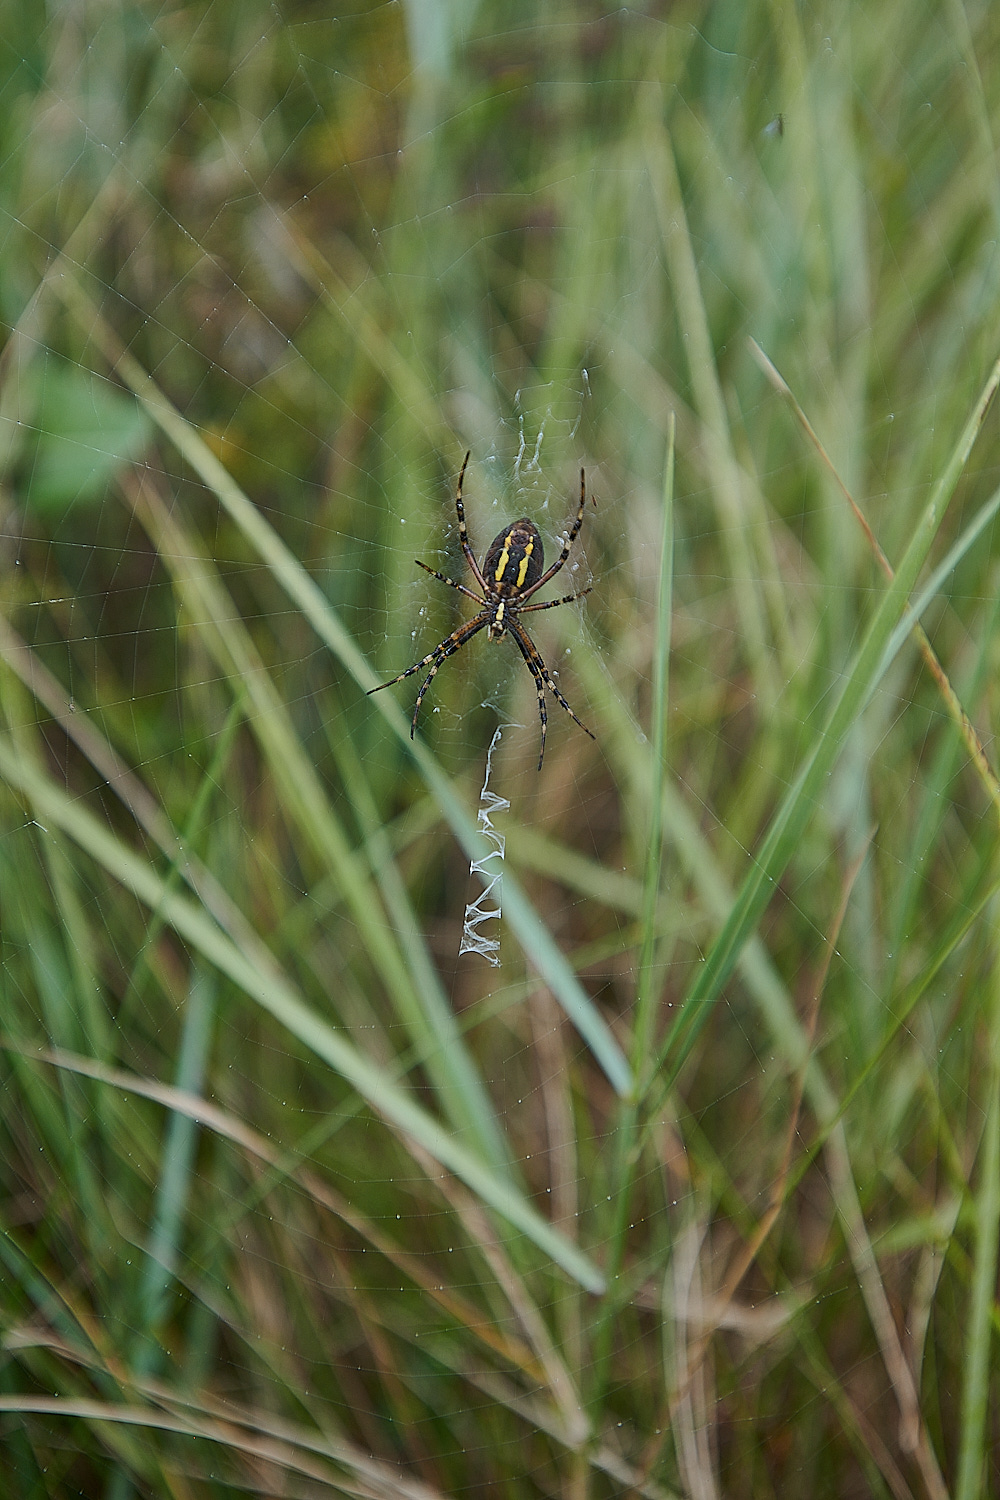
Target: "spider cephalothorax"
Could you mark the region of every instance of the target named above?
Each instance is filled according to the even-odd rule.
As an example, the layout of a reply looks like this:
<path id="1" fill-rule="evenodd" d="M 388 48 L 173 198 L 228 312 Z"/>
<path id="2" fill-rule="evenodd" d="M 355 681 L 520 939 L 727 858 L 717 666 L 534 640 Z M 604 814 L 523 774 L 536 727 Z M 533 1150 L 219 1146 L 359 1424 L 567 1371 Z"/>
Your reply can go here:
<path id="1" fill-rule="evenodd" d="M 480 568 L 469 544 L 462 495 L 463 481 L 470 454 L 466 454 L 458 480 L 456 501 L 461 547 L 481 593 L 477 593 L 418 560 L 418 565 L 440 580 L 476 601 L 481 612 L 438 644 L 433 651 L 396 677 L 368 691 L 372 693 L 400 681 L 427 666 L 431 668 L 418 693 L 411 724 L 412 739 L 422 701 L 441 664 L 484 627 L 492 641 L 510 632 L 536 684 L 541 725 L 540 770 L 544 754 L 547 722 L 544 688 L 546 684 L 570 716 L 591 738 L 595 737 L 579 720 L 560 691 L 519 618 L 524 613 L 556 607 L 589 594 L 590 587 L 556 600 L 535 604 L 525 602 L 563 567 L 582 525 L 586 503 L 585 474 L 581 468 L 579 509 L 557 561 L 545 572 L 543 544 L 536 525 L 525 517 L 500 531 L 491 544 Z"/>

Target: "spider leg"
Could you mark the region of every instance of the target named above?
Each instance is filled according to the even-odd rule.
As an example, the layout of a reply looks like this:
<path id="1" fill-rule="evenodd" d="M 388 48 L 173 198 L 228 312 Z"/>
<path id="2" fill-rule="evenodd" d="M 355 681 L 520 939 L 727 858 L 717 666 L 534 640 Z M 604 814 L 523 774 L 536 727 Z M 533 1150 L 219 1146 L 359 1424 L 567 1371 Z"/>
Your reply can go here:
<path id="1" fill-rule="evenodd" d="M 549 601 L 544 603 L 519 606 L 519 613 L 542 610 L 563 605 L 572 602 L 589 594 L 593 590 L 589 587 L 578 592 L 553 601 Z"/>
<path id="2" fill-rule="evenodd" d="M 513 621 L 510 628 L 515 641 L 535 682 L 541 726 L 541 745 L 537 770 L 541 770 L 545 748 L 547 724 L 547 712 L 544 693 L 544 680 L 534 658 L 538 656 L 525 633 Z"/>
<path id="3" fill-rule="evenodd" d="M 436 657 L 431 668 L 418 693 L 411 722 L 410 739 L 414 738 L 420 707 L 430 685 L 444 661 L 487 624 L 488 615 L 484 613 L 456 631 L 438 646 L 429 658 L 425 658 L 423 665 L 429 660 Z"/>
<path id="4" fill-rule="evenodd" d="M 430 567 L 415 558 L 415 563 L 440 581 L 447 584 L 471 598 L 479 604 L 485 602 L 482 598 L 464 585 L 459 583 L 435 569 Z"/>
<path id="5" fill-rule="evenodd" d="M 463 483 L 466 470 L 471 454 L 471 449 L 465 456 L 458 479 L 456 495 L 456 508 L 458 520 L 461 547 L 471 571 L 484 594 L 488 592 L 486 582 L 469 543 L 464 510 L 463 495 Z"/>
<path id="6" fill-rule="evenodd" d="M 559 557 L 554 564 L 547 569 L 539 579 L 522 593 L 521 597 L 526 599 L 543 587 L 564 565 L 582 526 L 586 502 L 585 471 L 581 467 L 580 499 L 577 514 Z"/>
<path id="7" fill-rule="evenodd" d="M 422 685 L 418 694 L 411 724 L 411 738 L 413 738 L 420 706 L 430 684 L 443 662 L 488 623 L 489 615 L 484 612 L 455 631 L 443 640 L 428 654 L 396 677 L 368 690 L 366 695 L 370 695 L 386 687 L 391 686 L 418 672 L 430 664 L 431 670 Z"/>
<path id="8" fill-rule="evenodd" d="M 538 767 L 540 771 L 544 753 L 547 718 L 544 701 L 543 684 L 547 685 L 559 702 L 579 726 L 592 739 L 596 738 L 577 716 L 555 683 L 544 662 L 529 636 L 516 619 L 510 621 L 509 628 L 535 681 L 538 694 L 540 715 L 542 726 L 542 741 Z"/>

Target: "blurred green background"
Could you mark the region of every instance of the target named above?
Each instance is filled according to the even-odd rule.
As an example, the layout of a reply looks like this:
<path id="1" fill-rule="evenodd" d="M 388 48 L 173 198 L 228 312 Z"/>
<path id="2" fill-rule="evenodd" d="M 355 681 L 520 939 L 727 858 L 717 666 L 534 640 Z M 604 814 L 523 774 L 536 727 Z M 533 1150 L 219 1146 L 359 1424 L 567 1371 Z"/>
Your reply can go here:
<path id="1" fill-rule="evenodd" d="M 729 0 L 624 7 L 419 0 L 347 8 L 225 0 L 203 4 L 0 5 L 0 983 L 0 1488 L 25 1500 L 44 1496 L 689 1497 L 975 1497 L 1000 1488 L 997 1272 L 1000 1217 L 1000 998 L 995 725 L 999 649 L 995 362 L 1000 347 L 1000 11 L 981 0 L 809 6 Z M 594 499 L 569 566 L 543 598 L 591 586 L 586 601 L 532 617 L 532 636 L 593 741 L 550 699 L 547 751 L 539 773 L 536 689 L 511 644 L 478 637 L 436 676 L 412 745 L 407 732 L 420 677 L 367 697 L 467 619 L 473 606 L 414 566 L 415 557 L 467 583 L 453 503 L 467 449 L 466 507 L 476 555 L 518 514 L 537 521 L 551 560 L 576 510 L 581 464 Z M 490 781 L 506 846 L 499 968 L 459 951 L 488 745 L 500 724 Z M 784 377 L 826 452 L 820 452 L 751 339 Z M 891 583 L 842 488 L 847 486 L 896 572 Z M 931 644 L 916 647 L 906 600 L 917 605 Z"/>

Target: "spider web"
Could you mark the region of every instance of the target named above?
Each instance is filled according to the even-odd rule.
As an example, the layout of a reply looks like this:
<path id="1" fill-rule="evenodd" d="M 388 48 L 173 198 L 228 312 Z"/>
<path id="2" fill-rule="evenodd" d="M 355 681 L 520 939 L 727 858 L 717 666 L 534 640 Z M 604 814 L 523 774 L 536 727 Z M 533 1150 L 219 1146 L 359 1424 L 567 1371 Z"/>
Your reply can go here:
<path id="1" fill-rule="evenodd" d="M 239 5 L 88 4 L 9 9 L 4 43 L 0 404 L 4 565 L 0 649 L 6 1327 L 4 1477 L 41 1495 L 199 1492 L 461 1494 L 483 1485 L 525 1494 L 971 1493 L 997 1476 L 990 1441 L 1000 1104 L 994 1007 L 992 715 L 997 603 L 990 418 L 954 495 L 939 483 L 997 351 L 996 17 L 910 4 L 806 18 L 754 6 L 534 7 Z M 589 598 L 533 618 L 531 634 L 594 744 L 552 699 L 542 773 L 535 685 L 511 642 L 477 638 L 435 677 L 412 754 L 406 732 L 420 677 L 365 698 L 453 630 L 469 604 L 415 567 L 416 557 L 464 582 L 452 496 L 467 448 L 466 512 L 475 556 L 517 514 L 537 522 L 551 562 L 572 520 L 580 464 L 597 501 L 557 583 Z M 932 566 L 953 549 L 922 615 L 947 683 L 886 627 L 884 662 L 861 670 L 888 585 L 830 470 L 746 346 L 751 334 L 787 380 L 899 573 L 937 495 Z M 654 717 L 666 434 L 677 417 L 667 778 L 660 784 Z"/>
<path id="2" fill-rule="evenodd" d="M 503 732 L 498 728 L 494 735 L 487 755 L 486 770 L 477 818 L 480 830 L 490 846 L 490 852 L 480 859 L 474 859 L 470 867 L 470 876 L 480 876 L 483 882 L 483 890 L 475 900 L 467 904 L 459 953 L 479 953 L 494 967 L 499 967 L 499 939 L 479 931 L 487 921 L 499 920 L 501 914 L 502 867 L 505 848 L 505 838 L 492 824 L 492 815 L 509 809 L 510 802 L 489 790 L 492 755 Z"/>

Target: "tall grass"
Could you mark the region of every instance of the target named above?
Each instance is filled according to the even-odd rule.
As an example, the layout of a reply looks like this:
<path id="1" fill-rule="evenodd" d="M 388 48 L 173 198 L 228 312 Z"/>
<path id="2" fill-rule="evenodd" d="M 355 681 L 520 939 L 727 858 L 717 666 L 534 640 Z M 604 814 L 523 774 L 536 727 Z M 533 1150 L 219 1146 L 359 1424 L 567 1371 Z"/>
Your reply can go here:
<path id="1" fill-rule="evenodd" d="M 998 1013 L 996 413 L 1000 327 L 1000 24 L 993 9 L 897 1 L 876 7 L 704 4 L 593 14 L 584 7 L 374 6 L 350 15 L 226 0 L 176 11 L 119 1 L 100 8 L 10 11 L 0 69 L 2 596 L 0 619 L 0 1173 L 0 1477 L 18 1496 L 401 1495 L 974 1496 L 997 1489 L 1000 1088 Z M 531 514 L 554 558 L 583 463 L 594 499 L 559 593 L 592 584 L 585 603 L 533 617 L 532 634 L 594 742 L 552 700 L 541 772 L 534 687 L 518 658 L 480 636 L 438 673 L 410 740 L 415 681 L 366 697 L 454 629 L 461 603 L 413 560 L 462 576 L 452 496 L 466 448 L 468 524 L 479 555 L 506 519 Z M 458 953 L 486 752 L 497 721 L 505 727 L 490 786 L 507 799 L 501 968 Z"/>

